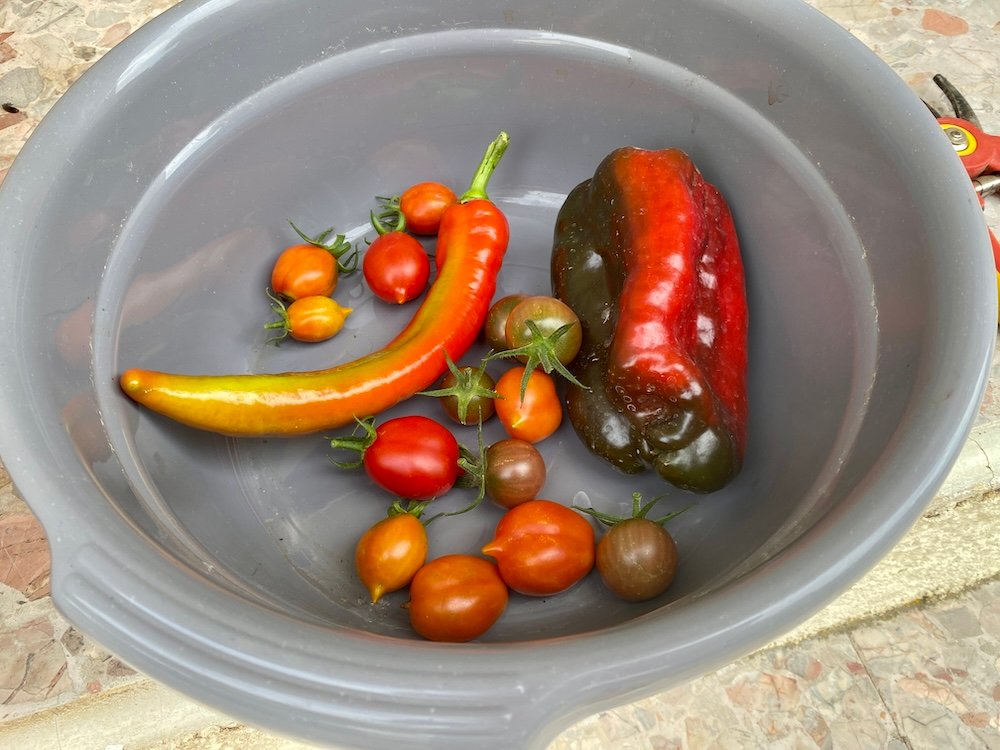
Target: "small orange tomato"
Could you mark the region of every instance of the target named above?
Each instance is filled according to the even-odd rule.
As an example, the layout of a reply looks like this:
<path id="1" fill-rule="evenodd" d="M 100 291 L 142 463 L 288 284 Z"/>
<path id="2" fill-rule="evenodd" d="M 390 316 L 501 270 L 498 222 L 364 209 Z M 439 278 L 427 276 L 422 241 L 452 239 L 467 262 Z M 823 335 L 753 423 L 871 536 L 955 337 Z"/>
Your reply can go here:
<path id="1" fill-rule="evenodd" d="M 408 585 L 416 573 L 425 563 L 428 547 L 428 540 L 425 527 L 413 513 L 396 513 L 372 525 L 360 538 L 355 548 L 355 563 L 359 578 L 369 592 L 373 605 L 385 594 L 396 591 Z"/>
<path id="2" fill-rule="evenodd" d="M 306 244 L 289 246 L 278 256 L 272 269 L 271 288 L 276 295 L 291 300 L 295 300 L 310 296 L 330 296 L 338 284 L 339 272 L 337 258 L 328 250 L 316 245 Z"/>
<path id="3" fill-rule="evenodd" d="M 347 316 L 353 309 L 343 307 L 330 297 L 314 295 L 301 298 L 296 300 L 286 307 L 282 300 L 272 295 L 273 304 L 272 308 L 279 319 L 265 325 L 265 329 L 281 329 L 276 340 L 289 336 L 298 341 L 313 343 L 326 340 L 334 336 L 342 329 Z"/>
<path id="4" fill-rule="evenodd" d="M 539 370 L 531 370 L 522 399 L 521 393 L 525 367 L 517 366 L 504 373 L 497 382 L 495 390 L 502 397 L 495 400 L 496 414 L 507 433 L 512 437 L 534 443 L 541 441 L 556 431 L 562 422 L 563 415 L 562 404 L 558 396 L 553 378 Z"/>
<path id="5" fill-rule="evenodd" d="M 447 186 L 437 182 L 423 182 L 412 186 L 403 192 L 399 200 L 399 207 L 405 219 L 407 229 L 415 234 L 422 235 L 432 235 L 437 234 L 442 215 L 447 208 L 458 201 L 456 194 Z"/>
<path id="6" fill-rule="evenodd" d="M 289 335 L 296 340 L 306 342 L 317 342 L 326 340 L 337 334 L 342 328 L 346 318 L 352 309 L 343 307 L 330 297 L 322 296 L 309 296 L 298 299 L 288 307 L 288 321 Z"/>

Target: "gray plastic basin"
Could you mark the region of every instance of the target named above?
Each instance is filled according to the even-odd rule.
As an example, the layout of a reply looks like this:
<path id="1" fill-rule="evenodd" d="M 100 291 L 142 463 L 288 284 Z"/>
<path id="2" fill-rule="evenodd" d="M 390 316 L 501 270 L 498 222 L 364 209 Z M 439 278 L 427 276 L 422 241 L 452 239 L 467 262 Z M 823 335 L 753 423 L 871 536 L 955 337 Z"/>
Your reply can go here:
<path id="1" fill-rule="evenodd" d="M 980 207 L 958 160 L 921 102 L 869 50 L 821 15 L 792 0 L 616 0 L 386 3 L 379 0 L 187 0 L 138 31 L 93 67 L 52 110 L 13 165 L 0 192 L 0 326 L 9 348 L 0 361 L 0 452 L 18 487 L 44 524 L 53 551 L 53 600 L 72 623 L 155 679 L 254 724 L 310 740 L 354 747 L 537 748 L 587 713 L 658 691 L 728 662 L 784 632 L 823 606 L 873 565 L 918 517 L 958 455 L 982 396 L 996 326 L 996 287 Z M 698 499 L 663 487 L 652 475 L 628 479 L 590 459 L 568 426 L 541 445 L 551 471 L 543 495 L 568 504 L 580 489 L 605 510 L 626 510 L 633 490 L 662 499 L 663 512 L 694 505 L 670 525 L 682 554 L 678 580 L 664 597 L 639 606 L 611 599 L 595 575 L 562 595 L 539 600 L 516 596 L 500 622 L 479 642 L 461 645 L 424 643 L 408 630 L 403 591 L 369 606 L 350 563 L 357 534 L 381 516 L 388 500 L 358 475 L 334 469 L 322 435 L 283 440 L 235 440 L 193 431 L 140 410 L 119 393 L 116 376 L 128 366 L 208 373 L 308 369 L 355 357 L 389 340 L 411 313 L 375 304 L 357 276 L 344 281 L 337 298 L 357 308 L 338 338 L 318 346 L 266 346 L 268 272 L 277 251 L 294 239 L 286 220 L 315 231 L 331 225 L 360 238 L 374 197 L 428 178 L 464 187 L 486 143 L 502 128 L 513 142 L 492 183 L 492 195 L 509 215 L 513 239 L 497 293 L 545 292 L 553 219 L 564 194 L 617 146 L 682 147 L 729 199 L 742 237 L 751 310 L 749 452 L 740 478 L 718 494 Z M 485 507 L 431 526 L 432 554 L 475 551 L 486 541 L 501 511 Z M 435 403 L 417 398 L 392 412 L 437 414 Z M 458 493 L 438 502 L 451 509 L 469 500 Z"/>

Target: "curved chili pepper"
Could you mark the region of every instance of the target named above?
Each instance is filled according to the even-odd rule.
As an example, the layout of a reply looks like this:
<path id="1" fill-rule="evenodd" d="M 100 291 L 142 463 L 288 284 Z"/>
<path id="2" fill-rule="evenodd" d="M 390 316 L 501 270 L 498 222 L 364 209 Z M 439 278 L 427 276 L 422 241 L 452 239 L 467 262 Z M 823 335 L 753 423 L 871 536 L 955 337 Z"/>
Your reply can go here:
<path id="1" fill-rule="evenodd" d="M 152 410 L 187 425 L 232 436 L 288 436 L 339 427 L 384 410 L 432 385 L 446 370 L 448 357 L 457 361 L 478 337 L 495 291 L 496 279 L 508 244 L 509 230 L 505 215 L 486 197 L 486 185 L 510 141 L 506 133 L 501 133 L 488 148 L 467 193 L 444 213 L 438 236 L 438 248 L 445 248 L 448 257 L 412 320 L 386 347 L 356 360 L 329 369 L 276 374 L 184 375 L 129 368 L 119 379 L 125 394 Z"/>
<path id="2" fill-rule="evenodd" d="M 706 182 L 686 154 L 676 149 L 656 151 L 625 147 L 609 154 L 592 177 L 570 192 L 558 216 L 552 260 L 554 294 L 575 309 L 583 327 L 583 347 L 569 369 L 589 390 L 566 384 L 569 418 L 590 450 L 627 472 L 638 472 L 648 464 L 669 482 L 695 492 L 710 492 L 723 486 L 739 471 L 746 440 L 747 309 L 742 262 L 732 217 L 719 191 Z"/>

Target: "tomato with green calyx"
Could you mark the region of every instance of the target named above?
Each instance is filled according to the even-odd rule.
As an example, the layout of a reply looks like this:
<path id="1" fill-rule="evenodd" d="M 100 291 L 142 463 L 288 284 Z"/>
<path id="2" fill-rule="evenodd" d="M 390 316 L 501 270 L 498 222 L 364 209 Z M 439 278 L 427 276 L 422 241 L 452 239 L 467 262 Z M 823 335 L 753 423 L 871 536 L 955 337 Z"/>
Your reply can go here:
<path id="1" fill-rule="evenodd" d="M 492 350 L 501 351 L 510 348 L 507 343 L 506 332 L 507 322 L 511 312 L 528 295 L 520 294 L 511 294 L 503 297 L 492 304 L 488 312 L 483 331 L 485 340 Z"/>
<path id="2" fill-rule="evenodd" d="M 264 325 L 265 329 L 281 331 L 271 340 L 276 342 L 288 336 L 300 342 L 316 343 L 330 339 L 342 330 L 347 316 L 352 312 L 352 308 L 345 308 L 330 297 L 314 295 L 299 298 L 286 306 L 282 300 L 268 292 L 272 300 L 272 309 L 279 319 Z"/>
<path id="3" fill-rule="evenodd" d="M 650 509 L 658 502 L 658 497 L 641 506 L 641 494 L 637 492 L 633 494 L 633 511 L 631 517 L 617 517 L 588 508 L 577 508 L 609 526 L 597 545 L 596 567 L 607 588 L 621 599 L 634 602 L 649 600 L 665 592 L 673 582 L 677 571 L 678 555 L 675 540 L 662 525 L 683 511 L 674 512 L 656 519 L 645 518 Z"/>
<path id="4" fill-rule="evenodd" d="M 410 584 L 408 609 L 411 626 L 421 636 L 431 641 L 466 642 L 479 637 L 488 631 L 500 617 L 506 608 L 509 598 L 508 588 L 499 574 L 495 564 L 482 558 L 463 554 L 451 554 L 434 559 L 419 569 Z"/>
<path id="5" fill-rule="evenodd" d="M 350 462 L 334 462 L 341 468 L 363 467 L 370 478 L 379 486 L 398 497 L 415 500 L 428 500 L 440 496 L 452 488 L 461 471 L 458 463 L 460 452 L 458 442 L 448 429 L 434 420 L 420 415 L 413 415 L 390 419 L 375 427 L 374 417 L 356 421 L 362 433 L 330 439 L 330 444 L 333 449 L 354 451 L 360 454 L 360 459 Z"/>
<path id="6" fill-rule="evenodd" d="M 293 223 L 289 222 L 292 228 L 305 243 L 288 246 L 277 258 L 272 268 L 270 287 L 274 294 L 286 300 L 294 300 L 310 296 L 329 296 L 335 291 L 340 274 L 348 274 L 356 270 L 358 260 L 357 252 L 342 234 L 335 235 L 333 240 L 327 241 L 334 232 L 332 227 L 314 236 L 307 235 Z"/>
<path id="7" fill-rule="evenodd" d="M 487 360 L 503 358 L 515 358 L 523 362 L 527 373 L 539 368 L 547 374 L 555 372 L 570 382 L 580 387 L 584 387 L 566 367 L 576 356 L 580 349 L 582 340 L 582 327 L 579 319 L 572 309 L 558 299 L 543 295 L 527 296 L 511 308 L 506 320 L 504 332 L 506 348 L 489 353 Z"/>
<path id="8" fill-rule="evenodd" d="M 484 488 L 485 496 L 501 507 L 510 509 L 528 501 L 536 499 L 546 480 L 547 471 L 544 459 L 532 443 L 516 438 L 507 438 L 494 443 L 485 452 Z"/>
<path id="9" fill-rule="evenodd" d="M 595 535 L 591 523 L 573 509 L 546 499 L 536 499 L 521 504 L 506 512 L 496 527 L 494 539 L 482 548 L 482 552 L 495 558 L 501 577 L 512 590 L 531 596 L 549 596 L 566 590 L 582 579 L 592 569 L 595 559 Z"/>
<path id="10" fill-rule="evenodd" d="M 495 390 L 501 397 L 495 401 L 497 417 L 510 437 L 517 438 L 533 443 L 539 442 L 554 433 L 562 423 L 563 409 L 553 379 L 540 370 L 528 371 L 522 365 L 506 371 L 497 381 Z"/>
<path id="11" fill-rule="evenodd" d="M 437 389 L 423 391 L 418 394 L 440 398 L 445 413 L 454 421 L 463 425 L 481 424 L 493 416 L 495 412 L 494 399 L 500 396 L 494 389 L 496 381 L 485 371 L 485 364 L 475 367 L 467 366 L 457 367 L 446 352 L 446 362 L 449 370 L 442 378 Z"/>
<path id="12" fill-rule="evenodd" d="M 377 215 L 371 211 L 371 222 L 378 235 L 365 252 L 362 264 L 363 274 L 368 285 L 377 298 L 392 304 L 403 304 L 417 298 L 427 287 L 430 275 L 430 262 L 426 252 L 419 241 L 405 231 L 406 223 L 404 216 L 397 209 Z"/>
<path id="13" fill-rule="evenodd" d="M 399 590 L 408 585 L 416 573 L 425 563 L 428 549 L 428 539 L 425 527 L 420 518 L 426 503 L 404 504 L 397 501 L 392 504 L 387 516 L 365 531 L 359 539 L 355 549 L 355 565 L 359 578 L 369 593 L 373 605 L 385 594 Z"/>

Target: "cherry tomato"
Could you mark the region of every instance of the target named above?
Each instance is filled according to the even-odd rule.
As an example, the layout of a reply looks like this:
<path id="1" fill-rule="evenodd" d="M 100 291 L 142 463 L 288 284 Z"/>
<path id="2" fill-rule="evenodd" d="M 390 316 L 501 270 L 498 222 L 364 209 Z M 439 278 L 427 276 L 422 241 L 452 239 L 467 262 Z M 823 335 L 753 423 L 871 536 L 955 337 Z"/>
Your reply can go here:
<path id="1" fill-rule="evenodd" d="M 501 350 L 509 348 L 506 337 L 506 325 L 511 312 L 527 296 L 522 294 L 513 294 L 505 296 L 494 302 L 488 312 L 483 331 L 486 342 L 493 350 Z"/>
<path id="2" fill-rule="evenodd" d="M 310 296 L 330 296 L 337 286 L 339 275 L 337 259 L 327 249 L 311 244 L 299 244 L 288 247 L 278 256 L 273 267 L 271 277 L 271 288 L 276 295 L 292 300 Z"/>
<path id="3" fill-rule="evenodd" d="M 458 464 L 460 452 L 458 442 L 448 429 L 434 420 L 420 415 L 392 418 L 376 427 L 371 418 L 359 422 L 365 435 L 334 438 L 329 443 L 335 449 L 352 450 L 361 453 L 360 461 L 352 463 L 337 462 L 341 467 L 348 468 L 362 465 L 369 476 L 376 484 L 398 497 L 416 500 L 432 499 L 448 491 L 454 484 L 461 471 Z"/>
<path id="4" fill-rule="evenodd" d="M 505 341 L 508 349 L 514 349 L 531 345 L 539 346 L 538 336 L 547 338 L 551 348 L 551 354 L 563 365 L 572 361 L 579 351 L 582 343 L 582 326 L 575 312 L 563 302 L 553 297 L 540 295 L 526 297 L 510 310 L 505 327 Z M 525 354 L 520 357 L 523 361 L 527 361 L 529 355 Z M 534 324 L 536 331 L 532 331 L 529 321 Z M 556 336 L 556 332 L 565 327 L 564 331 Z"/>
<path id="5" fill-rule="evenodd" d="M 456 194 L 447 186 L 437 182 L 422 182 L 412 186 L 403 192 L 399 200 L 399 208 L 404 216 L 407 228 L 414 233 L 420 235 L 437 235 L 442 215 L 447 208 L 458 201 Z"/>
<path id="6" fill-rule="evenodd" d="M 413 513 L 400 512 L 383 519 L 372 526 L 360 537 L 355 550 L 355 562 L 358 576 L 370 594 L 372 603 L 376 603 L 384 594 L 399 590 L 409 584 L 413 577 L 426 560 L 428 540 L 424 525 Z"/>
<path id="7" fill-rule="evenodd" d="M 497 396 L 494 379 L 481 367 L 457 366 L 448 358 L 448 371 L 442 378 L 437 389 L 420 392 L 424 395 L 439 397 L 446 414 L 454 421 L 463 425 L 474 425 L 486 421 L 495 414 L 494 400 Z"/>
<path id="8" fill-rule="evenodd" d="M 410 585 L 409 617 L 413 629 L 424 638 L 434 641 L 465 642 L 481 636 L 496 622 L 505 609 L 509 598 L 508 589 L 493 563 L 481 558 L 469 555 L 451 554 L 432 560 L 419 569 Z"/>
<path id="9" fill-rule="evenodd" d="M 678 554 L 674 538 L 659 524 L 645 518 L 629 518 L 613 525 L 602 537 L 598 543 L 596 553 L 596 567 L 606 586 L 617 596 L 628 601 L 644 601 L 655 597 L 664 592 L 673 582 L 677 567 Z"/>
<path id="10" fill-rule="evenodd" d="M 275 338 L 280 339 L 287 335 L 296 340 L 311 343 L 323 341 L 333 337 L 343 328 L 346 318 L 353 310 L 343 307 L 330 297 L 322 296 L 308 296 L 299 298 L 286 307 L 280 299 L 274 297 L 275 303 L 272 308 L 279 317 L 277 321 L 265 325 L 265 329 L 281 329 L 281 333 Z"/>
<path id="11" fill-rule="evenodd" d="M 484 486 L 485 496 L 501 507 L 509 509 L 536 498 L 546 479 L 546 467 L 540 452 L 529 442 L 514 438 L 509 438 L 498 441 L 487 448 L 485 455 Z"/>
<path id="12" fill-rule="evenodd" d="M 382 300 L 394 304 L 402 304 L 418 297 L 426 288 L 430 273 L 430 264 L 427 254 L 418 240 L 404 232 L 391 231 L 378 236 L 365 252 L 362 264 L 363 274 L 373 293 Z"/>
<path id="13" fill-rule="evenodd" d="M 521 504 L 506 512 L 497 525 L 494 539 L 482 548 L 482 552 L 495 558 L 501 577 L 512 590 L 531 596 L 549 596 L 566 590 L 588 574 L 595 562 L 595 535 L 591 523 L 576 511 L 550 500 L 536 499 Z"/>
<path id="14" fill-rule="evenodd" d="M 531 370 L 522 398 L 521 393 L 525 367 L 519 366 L 506 371 L 497 381 L 495 390 L 502 397 L 495 401 L 497 416 L 509 436 L 533 443 L 537 443 L 554 433 L 561 423 L 563 417 L 562 404 L 557 394 L 554 381 L 550 376 L 539 370 Z"/>

